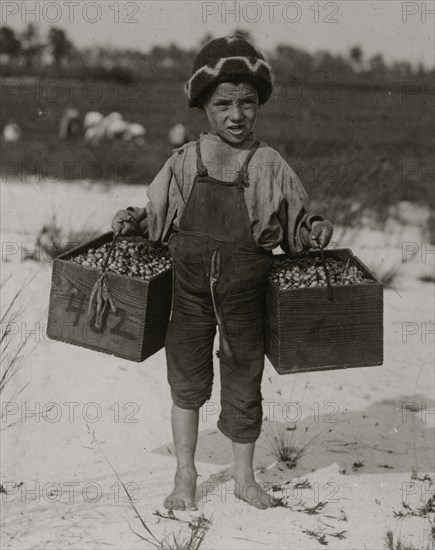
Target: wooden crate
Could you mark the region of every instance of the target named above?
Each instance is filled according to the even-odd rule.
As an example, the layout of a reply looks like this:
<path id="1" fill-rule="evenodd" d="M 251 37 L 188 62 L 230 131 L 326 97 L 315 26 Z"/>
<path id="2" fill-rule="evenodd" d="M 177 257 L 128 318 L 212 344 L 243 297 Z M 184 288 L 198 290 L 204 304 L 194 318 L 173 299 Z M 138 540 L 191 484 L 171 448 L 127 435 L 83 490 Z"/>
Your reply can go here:
<path id="1" fill-rule="evenodd" d="M 111 241 L 113 234 L 108 233 L 56 258 L 53 263 L 52 280 L 47 331 L 49 338 L 81 346 L 139 362 L 152 355 L 163 347 L 166 330 L 170 314 L 172 295 L 172 269 L 160 274 L 149 281 L 109 272 L 107 278 L 111 294 L 117 310 L 116 314 L 109 310 L 100 329 L 95 328 L 95 301 L 89 317 L 88 308 L 91 290 L 102 270 L 83 266 L 67 260 L 73 256 Z M 141 237 L 122 237 L 129 241 L 148 243 Z"/>
<path id="2" fill-rule="evenodd" d="M 266 354 L 278 373 L 282 374 L 332 369 L 381 365 L 383 361 L 383 287 L 361 261 L 348 249 L 325 250 L 325 256 L 346 262 L 349 258 L 364 274 L 375 282 L 345 286 L 333 285 L 334 301 L 329 300 L 327 286 L 282 290 L 270 279 L 267 284 L 265 340 Z M 310 251 L 309 257 L 321 256 L 319 251 Z M 286 257 L 277 255 L 277 260 Z"/>

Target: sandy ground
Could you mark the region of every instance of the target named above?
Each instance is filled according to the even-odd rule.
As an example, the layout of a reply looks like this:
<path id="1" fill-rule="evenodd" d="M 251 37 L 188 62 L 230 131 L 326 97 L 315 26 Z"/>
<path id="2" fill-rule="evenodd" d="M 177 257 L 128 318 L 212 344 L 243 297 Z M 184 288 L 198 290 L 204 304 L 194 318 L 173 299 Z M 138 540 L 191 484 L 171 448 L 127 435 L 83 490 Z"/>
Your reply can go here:
<path id="1" fill-rule="evenodd" d="M 397 220 L 388 220 L 383 230 L 335 231 L 334 244 L 349 248 L 379 274 L 395 269 L 394 289 L 384 289 L 385 362 L 384 366 L 282 376 L 266 361 L 263 389 L 265 420 L 255 459 L 258 480 L 278 497 L 284 497 L 287 506 L 261 511 L 235 500 L 231 478 L 232 458 L 230 442 L 216 429 L 219 401 L 219 369 L 211 399 L 202 410 L 197 455 L 199 475 L 199 513 L 213 520 L 201 549 L 311 549 L 325 547 L 312 534 L 323 535 L 330 549 L 384 549 L 386 531 L 419 549 L 431 548 L 430 523 L 434 516 L 397 518 L 393 512 L 406 511 L 401 502 L 418 511 L 433 494 L 433 485 L 425 476 L 434 477 L 434 356 L 434 284 L 422 282 L 419 277 L 433 273 L 434 256 L 424 241 L 425 210 L 403 204 Z M 188 537 L 190 514 L 176 513 L 183 522 L 157 517 L 155 511 L 166 514 L 161 502 L 171 489 L 175 463 L 170 426 L 170 398 L 163 350 L 140 364 L 47 339 L 45 335 L 52 264 L 41 255 L 38 261 L 24 260 L 20 251 L 34 249 L 34 236 L 54 213 L 65 234 L 71 231 L 107 232 L 114 212 L 121 207 L 146 203 L 144 188 L 50 184 L 16 184 L 2 184 L 2 282 L 10 276 L 1 293 L 3 311 L 19 287 L 26 285 L 17 303 L 22 307 L 21 319 L 12 327 L 11 350 L 31 331 L 20 371 L 4 391 L 1 428 L 2 456 L 2 508 L 2 547 L 17 549 L 150 548 L 131 531 L 146 535 L 108 461 L 127 485 L 139 511 L 158 540 Z M 270 439 L 285 432 L 290 444 L 305 449 L 295 468 L 289 468 L 273 456 Z M 411 479 L 413 468 L 420 479 Z M 344 531 L 342 540 L 333 535 Z M 28 383 L 20 395 L 14 394 Z M 314 505 L 318 513 L 308 513 Z"/>

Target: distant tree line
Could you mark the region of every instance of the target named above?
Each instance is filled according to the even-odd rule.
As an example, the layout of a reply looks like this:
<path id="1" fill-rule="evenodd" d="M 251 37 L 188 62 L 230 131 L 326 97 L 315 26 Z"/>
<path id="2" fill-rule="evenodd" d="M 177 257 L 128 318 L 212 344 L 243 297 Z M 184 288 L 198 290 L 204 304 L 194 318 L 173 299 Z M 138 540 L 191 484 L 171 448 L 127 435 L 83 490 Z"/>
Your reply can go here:
<path id="1" fill-rule="evenodd" d="M 191 69 L 197 49 L 214 37 L 208 33 L 198 42 L 198 48 L 185 50 L 173 43 L 168 46 L 154 46 L 149 53 L 120 49 L 96 47 L 79 49 L 71 41 L 64 30 L 56 27 L 50 28 L 45 38 L 41 37 L 36 26 L 29 23 L 20 34 L 7 26 L 0 27 L 0 70 L 2 76 L 31 76 L 86 79 L 105 79 L 128 83 L 150 80 L 185 80 Z M 329 84 L 383 86 L 418 80 L 435 78 L 434 67 L 428 70 L 421 64 L 414 66 L 406 61 L 386 63 L 380 53 L 366 59 L 361 46 L 352 46 L 346 56 L 332 54 L 327 51 L 319 51 L 314 54 L 287 44 L 280 44 L 269 55 L 278 82 L 283 83 L 294 81 L 309 85 L 314 83 Z M 234 32 L 252 40 L 250 33 L 242 29 L 238 29 Z"/>

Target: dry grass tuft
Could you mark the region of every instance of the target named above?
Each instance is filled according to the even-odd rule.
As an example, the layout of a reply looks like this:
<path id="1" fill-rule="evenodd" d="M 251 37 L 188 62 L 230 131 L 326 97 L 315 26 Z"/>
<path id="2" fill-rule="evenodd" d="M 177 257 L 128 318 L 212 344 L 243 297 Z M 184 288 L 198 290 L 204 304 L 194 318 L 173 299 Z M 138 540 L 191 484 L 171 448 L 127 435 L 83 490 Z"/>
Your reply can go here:
<path id="1" fill-rule="evenodd" d="M 54 259 L 60 255 L 74 248 L 87 241 L 94 239 L 98 236 L 96 232 L 92 231 L 71 231 L 67 233 L 58 225 L 54 214 L 52 220 L 41 228 L 36 237 L 36 243 L 37 247 L 36 251 L 30 251 L 25 258 L 39 261 L 41 258 L 46 259 Z"/>
<path id="2" fill-rule="evenodd" d="M 317 530 L 306 529 L 301 532 L 306 534 L 311 538 L 315 539 L 322 545 L 327 546 L 329 543 L 326 537 L 330 537 L 342 540 L 346 538 L 346 531 L 328 532 L 319 529 Z"/>
<path id="3" fill-rule="evenodd" d="M 104 452 L 95 436 L 95 432 L 87 425 L 88 434 L 91 436 L 91 448 L 99 452 L 111 469 L 122 486 L 127 496 L 130 505 L 139 521 L 144 532 L 140 533 L 136 531 L 130 526 L 133 533 L 140 539 L 154 547 L 157 550 L 199 550 L 207 533 L 212 525 L 212 521 L 203 515 L 193 517 L 187 522 L 176 517 L 172 511 L 168 511 L 168 515 L 164 515 L 157 511 L 153 514 L 161 518 L 172 520 L 186 524 L 190 530 L 189 535 L 184 534 L 180 527 L 178 533 L 164 534 L 162 538 L 158 538 L 151 530 L 144 519 L 141 515 L 129 493 L 128 489 Z"/>
<path id="4" fill-rule="evenodd" d="M 6 392 L 10 389 L 12 380 L 13 380 L 22 366 L 25 356 L 28 351 L 29 338 L 32 335 L 29 333 L 23 338 L 20 331 L 20 336 L 14 339 L 15 329 L 19 326 L 19 322 L 22 317 L 23 309 L 17 306 L 17 300 L 26 286 L 26 282 L 14 295 L 1 316 L 0 347 L 1 358 L 0 373 L 0 398 L 2 405 L 0 416 L 0 420 L 2 424 L 0 431 L 1 431 L 14 425 L 20 421 L 8 423 L 5 419 L 9 411 L 7 404 L 14 402 L 17 398 L 24 390 L 30 382 L 28 382 L 18 389 L 12 392 L 10 396 L 6 399 Z M 4 289 L 10 277 L 0 283 L 0 291 Z"/>
<path id="5" fill-rule="evenodd" d="M 285 464 L 287 468 L 292 469 L 296 467 L 299 461 L 306 452 L 310 445 L 320 436 L 322 432 L 318 433 L 309 439 L 307 439 L 307 434 L 309 430 L 308 425 L 305 429 L 303 435 L 299 438 L 298 434 L 295 427 L 289 427 L 282 423 L 278 424 L 278 427 L 275 431 L 273 423 L 269 423 L 269 433 L 266 433 L 266 438 L 269 444 L 272 455 L 277 460 Z"/>
<path id="6" fill-rule="evenodd" d="M 388 530 L 385 537 L 385 542 L 387 550 L 430 550 L 429 546 L 426 547 L 426 549 L 418 548 L 411 544 L 403 543 L 401 539 L 399 538 L 395 541 L 394 534 L 391 530 Z"/>
<path id="7" fill-rule="evenodd" d="M 426 231 L 427 238 L 429 242 L 431 245 L 435 245 L 435 210 L 431 209 L 429 217 L 427 222 Z"/>

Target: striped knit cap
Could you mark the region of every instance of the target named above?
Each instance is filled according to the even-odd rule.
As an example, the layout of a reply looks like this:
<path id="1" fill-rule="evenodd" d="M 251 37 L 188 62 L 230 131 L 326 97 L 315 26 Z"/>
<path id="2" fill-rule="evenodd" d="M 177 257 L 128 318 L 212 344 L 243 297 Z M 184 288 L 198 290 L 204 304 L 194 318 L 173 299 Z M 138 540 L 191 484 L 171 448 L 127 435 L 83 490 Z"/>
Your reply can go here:
<path id="1" fill-rule="evenodd" d="M 188 107 L 200 107 L 202 98 L 209 89 L 223 82 L 240 81 L 247 81 L 257 88 L 260 104 L 266 103 L 272 92 L 273 73 L 271 67 L 265 60 L 262 54 L 241 36 L 230 36 L 213 40 L 204 46 L 195 59 L 192 76 L 185 85 L 185 91 L 188 98 Z"/>

